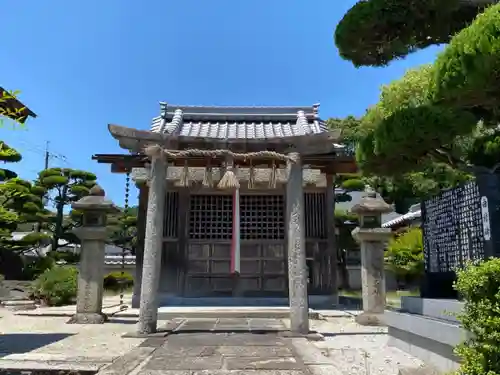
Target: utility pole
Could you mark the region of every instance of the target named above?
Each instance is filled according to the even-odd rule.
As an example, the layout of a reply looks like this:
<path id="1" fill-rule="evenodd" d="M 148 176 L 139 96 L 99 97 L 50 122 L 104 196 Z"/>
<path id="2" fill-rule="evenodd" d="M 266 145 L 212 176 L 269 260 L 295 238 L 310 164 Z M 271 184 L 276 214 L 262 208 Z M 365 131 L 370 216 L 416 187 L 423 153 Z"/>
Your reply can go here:
<path id="1" fill-rule="evenodd" d="M 45 156 L 44 169 L 48 169 L 49 165 L 50 154 L 49 149 L 49 141 L 46 141 Z"/>
<path id="2" fill-rule="evenodd" d="M 47 169 L 48 169 L 49 165 L 50 155 L 51 157 L 49 150 L 49 141 L 46 141 L 46 144 L 44 156 L 44 170 Z M 36 232 L 41 232 L 42 223 L 40 222 L 39 221 L 36 225 Z M 45 194 L 42 198 L 43 205 L 46 206 L 48 201 L 48 198 Z"/>

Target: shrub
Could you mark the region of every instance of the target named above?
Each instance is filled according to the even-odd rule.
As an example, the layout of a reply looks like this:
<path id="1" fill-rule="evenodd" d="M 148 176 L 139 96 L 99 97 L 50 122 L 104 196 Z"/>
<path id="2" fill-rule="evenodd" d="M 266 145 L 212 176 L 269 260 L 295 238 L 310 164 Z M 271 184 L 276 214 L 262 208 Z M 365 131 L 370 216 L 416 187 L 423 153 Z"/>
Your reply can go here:
<path id="1" fill-rule="evenodd" d="M 72 303 L 77 293 L 77 281 L 78 271 L 75 267 L 61 266 L 55 266 L 52 268 L 46 270 L 35 280 L 32 293 L 32 297 L 45 303 L 50 306 L 59 306 Z"/>
<path id="2" fill-rule="evenodd" d="M 424 268 L 423 243 L 422 232 L 420 228 L 413 228 L 395 238 L 391 239 L 385 253 L 385 262 L 388 269 L 394 273 L 399 283 L 403 284 L 410 283 L 420 277 L 423 272 Z"/>
<path id="3" fill-rule="evenodd" d="M 500 258 L 495 258 L 482 262 L 469 264 L 463 269 L 457 271 L 457 280 L 454 286 L 464 301 L 464 309 L 458 318 L 464 327 L 471 335 L 466 341 L 455 349 L 456 353 L 463 361 L 459 371 L 460 374 L 475 375 L 493 375 L 500 374 Z"/>
<path id="4" fill-rule="evenodd" d="M 23 272 L 24 278 L 28 280 L 34 280 L 44 272 L 49 269 L 53 267 L 55 263 L 53 258 L 41 256 L 33 259 L 25 260 Z"/>
<path id="5" fill-rule="evenodd" d="M 120 281 L 123 280 L 123 287 L 128 288 L 132 287 L 134 283 L 133 277 L 129 272 L 124 272 L 123 277 L 121 271 L 118 271 L 107 274 L 104 278 L 104 289 L 116 291 L 120 289 L 121 285 Z"/>

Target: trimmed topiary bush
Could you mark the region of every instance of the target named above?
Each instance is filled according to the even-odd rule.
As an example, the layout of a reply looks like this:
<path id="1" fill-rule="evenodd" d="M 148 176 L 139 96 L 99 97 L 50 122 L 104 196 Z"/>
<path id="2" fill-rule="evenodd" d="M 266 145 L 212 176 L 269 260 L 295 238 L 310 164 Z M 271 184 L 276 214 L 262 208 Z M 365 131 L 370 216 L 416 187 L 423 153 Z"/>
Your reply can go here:
<path id="1" fill-rule="evenodd" d="M 119 291 L 122 285 L 119 281 L 123 280 L 123 286 L 125 289 L 129 288 L 133 286 L 134 282 L 133 276 L 129 272 L 124 272 L 123 277 L 121 271 L 118 271 L 107 274 L 104 278 L 104 288 L 111 291 Z"/>
<path id="2" fill-rule="evenodd" d="M 49 306 L 60 306 L 72 303 L 76 297 L 77 293 L 77 285 L 78 271 L 75 267 L 63 266 L 54 266 L 54 267 L 46 270 L 35 280 L 32 292 L 32 298 L 44 303 Z"/>
<path id="3" fill-rule="evenodd" d="M 434 101 L 444 100 L 447 104 L 466 109 L 481 109 L 487 113 L 491 113 L 498 120 L 500 100 L 500 3 L 490 7 L 483 13 L 478 15 L 472 24 L 458 33 L 451 39 L 450 43 L 438 57 L 435 64 L 435 73 L 436 91 Z"/>
<path id="4" fill-rule="evenodd" d="M 335 42 L 341 57 L 352 62 L 356 66 L 383 66 L 395 59 L 400 59 L 417 50 L 436 44 L 448 43 L 451 37 L 470 23 L 487 2 L 493 3 L 495 0 L 477 2 L 457 0 L 363 0 L 358 2 L 349 9 L 337 26 L 335 32 Z"/>
<path id="5" fill-rule="evenodd" d="M 463 360 L 458 374 L 471 375 L 500 375 L 500 258 L 496 258 L 478 263 L 470 263 L 463 269 L 457 271 L 457 280 L 454 286 L 464 302 L 464 309 L 462 314 L 458 317 L 464 329 L 471 333 L 471 337 L 455 349 L 457 355 Z"/>

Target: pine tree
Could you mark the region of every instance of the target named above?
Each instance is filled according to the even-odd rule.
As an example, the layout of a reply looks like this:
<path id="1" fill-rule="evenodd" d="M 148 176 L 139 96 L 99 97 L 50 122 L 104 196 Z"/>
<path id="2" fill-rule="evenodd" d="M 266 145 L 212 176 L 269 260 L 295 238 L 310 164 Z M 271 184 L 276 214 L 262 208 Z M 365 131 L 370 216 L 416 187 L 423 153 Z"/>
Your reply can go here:
<path id="1" fill-rule="evenodd" d="M 64 240 L 70 243 L 79 243 L 78 238 L 72 233 L 72 229 L 81 224 L 81 213 L 73 210 L 68 216 L 64 214 L 65 208 L 69 208 L 72 203 L 89 194 L 90 189 L 96 184 L 96 175 L 90 172 L 67 168 L 51 168 L 43 170 L 39 173 L 34 185 L 37 191 L 43 192 L 43 195 L 53 202 L 55 207 L 55 215 L 42 219 L 42 225 L 51 232 L 52 246 L 54 252 L 60 245 L 59 241 Z"/>

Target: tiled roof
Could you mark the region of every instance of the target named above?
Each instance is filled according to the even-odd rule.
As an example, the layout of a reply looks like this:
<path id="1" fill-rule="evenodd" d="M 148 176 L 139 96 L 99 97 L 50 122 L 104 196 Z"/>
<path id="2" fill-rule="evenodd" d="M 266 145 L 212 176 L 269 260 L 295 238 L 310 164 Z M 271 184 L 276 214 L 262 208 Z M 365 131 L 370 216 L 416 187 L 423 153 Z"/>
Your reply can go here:
<path id="1" fill-rule="evenodd" d="M 120 256 L 110 255 L 106 255 L 104 261 L 105 265 L 121 265 L 124 260 L 124 265 L 135 265 L 136 261 L 136 256 L 132 255 L 128 255 L 123 258 Z"/>
<path id="2" fill-rule="evenodd" d="M 315 134 L 327 131 L 326 123 L 319 118 L 318 113 L 319 104 L 307 107 L 213 107 L 169 105 L 161 103 L 161 115 L 153 119 L 150 131 L 167 134 L 177 134 L 182 136 L 201 137 L 223 139 L 264 139 Z"/>
<path id="3" fill-rule="evenodd" d="M 406 222 L 420 219 L 421 217 L 421 210 L 410 212 L 409 212 L 394 219 L 383 223 L 382 226 L 384 228 L 390 228 L 396 225 Z"/>

